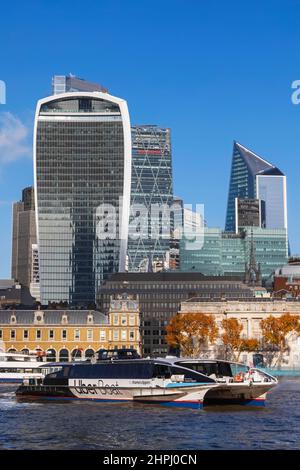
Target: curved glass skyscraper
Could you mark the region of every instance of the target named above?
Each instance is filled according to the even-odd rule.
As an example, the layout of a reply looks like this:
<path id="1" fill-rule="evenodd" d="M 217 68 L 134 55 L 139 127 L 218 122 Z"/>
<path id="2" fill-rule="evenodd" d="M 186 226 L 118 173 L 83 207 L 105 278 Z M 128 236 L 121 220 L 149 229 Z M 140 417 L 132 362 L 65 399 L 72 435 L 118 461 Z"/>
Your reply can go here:
<path id="1" fill-rule="evenodd" d="M 34 156 L 36 211 L 40 266 L 41 300 L 43 304 L 52 301 L 67 301 L 71 304 L 85 304 L 95 301 L 96 293 L 103 279 L 110 273 L 125 270 L 130 199 L 131 171 L 131 135 L 129 115 L 126 101 L 101 92 L 71 92 L 48 97 L 38 102 L 36 111 L 34 137 Z M 115 222 L 115 231 L 111 232 L 111 227 Z M 105 232 L 108 226 L 110 231 L 103 235 L 103 227 Z"/>

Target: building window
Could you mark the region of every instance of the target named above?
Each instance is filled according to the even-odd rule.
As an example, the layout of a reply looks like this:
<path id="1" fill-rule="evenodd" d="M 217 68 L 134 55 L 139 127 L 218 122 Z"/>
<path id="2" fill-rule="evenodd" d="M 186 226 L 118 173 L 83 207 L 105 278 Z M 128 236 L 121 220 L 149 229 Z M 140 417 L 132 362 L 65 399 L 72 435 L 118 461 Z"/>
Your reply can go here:
<path id="1" fill-rule="evenodd" d="M 118 341 L 119 339 L 119 332 L 118 330 L 114 330 L 113 335 L 113 337 L 114 341 Z"/>
<path id="2" fill-rule="evenodd" d="M 121 339 L 126 341 L 127 337 L 126 330 L 122 330 L 121 337 Z"/>
<path id="3" fill-rule="evenodd" d="M 122 325 L 126 325 L 127 323 L 127 321 L 126 316 L 122 316 L 121 323 Z"/>
<path id="4" fill-rule="evenodd" d="M 129 318 L 129 325 L 131 326 L 135 325 L 135 318 L 132 314 Z"/>
<path id="5" fill-rule="evenodd" d="M 29 331 L 28 330 L 24 330 L 23 333 L 23 339 L 25 340 L 29 338 Z"/>
<path id="6" fill-rule="evenodd" d="M 75 329 L 74 332 L 74 339 L 76 340 L 80 340 L 80 331 L 79 329 Z"/>
<path id="7" fill-rule="evenodd" d="M 114 325 L 118 325 L 119 321 L 119 316 L 118 315 L 114 315 L 114 319 L 113 322 L 114 320 Z"/>
<path id="8" fill-rule="evenodd" d="M 89 329 L 87 331 L 87 340 L 91 340 L 92 342 L 93 338 L 93 330 Z"/>
<path id="9" fill-rule="evenodd" d="M 134 332 L 135 331 L 130 331 L 129 336 L 130 339 L 134 339 L 134 335 L 135 337 Z"/>
<path id="10" fill-rule="evenodd" d="M 11 330 L 10 333 L 10 339 L 12 339 L 12 340 L 16 338 L 16 330 Z"/>
<path id="11" fill-rule="evenodd" d="M 101 330 L 100 333 L 100 341 L 102 342 L 106 340 L 106 332 L 105 330 Z"/>
<path id="12" fill-rule="evenodd" d="M 41 330 L 36 330 L 36 339 L 41 339 Z"/>
<path id="13" fill-rule="evenodd" d="M 49 330 L 49 339 L 53 339 L 54 337 L 54 330 Z"/>
<path id="14" fill-rule="evenodd" d="M 3 332 L 4 331 L 0 330 L 0 339 L 4 338 L 3 337 Z"/>
<path id="15" fill-rule="evenodd" d="M 67 339 L 67 330 L 62 330 L 62 338 L 63 340 Z"/>

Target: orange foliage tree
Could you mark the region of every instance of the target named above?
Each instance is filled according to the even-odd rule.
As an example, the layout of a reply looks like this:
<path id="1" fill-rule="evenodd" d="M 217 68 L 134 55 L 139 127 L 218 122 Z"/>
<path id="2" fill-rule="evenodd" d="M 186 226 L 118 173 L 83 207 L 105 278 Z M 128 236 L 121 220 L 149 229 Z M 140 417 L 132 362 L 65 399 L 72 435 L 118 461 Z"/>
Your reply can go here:
<path id="1" fill-rule="evenodd" d="M 208 342 L 214 343 L 218 334 L 218 330 L 213 315 L 201 313 L 186 313 L 182 314 L 180 313 L 173 317 L 170 321 L 166 329 L 167 331 L 166 340 L 169 345 L 180 349 L 182 355 L 188 357 L 195 357 L 207 346 Z"/>
<path id="2" fill-rule="evenodd" d="M 232 357 L 238 361 L 242 351 L 252 352 L 258 349 L 259 345 L 258 341 L 255 339 L 246 339 L 240 336 L 243 328 L 239 321 L 235 318 L 223 319 L 221 324 L 224 331 L 221 336 L 222 342 L 225 348 L 225 353 L 227 358 L 231 359 Z"/>
<path id="3" fill-rule="evenodd" d="M 279 317 L 275 317 L 271 315 L 261 321 L 260 324 L 262 332 L 263 341 L 268 345 L 274 348 L 279 351 L 277 363 L 280 367 L 284 352 L 288 350 L 288 340 L 291 333 L 295 333 L 300 336 L 300 321 L 299 316 L 286 313 Z"/>

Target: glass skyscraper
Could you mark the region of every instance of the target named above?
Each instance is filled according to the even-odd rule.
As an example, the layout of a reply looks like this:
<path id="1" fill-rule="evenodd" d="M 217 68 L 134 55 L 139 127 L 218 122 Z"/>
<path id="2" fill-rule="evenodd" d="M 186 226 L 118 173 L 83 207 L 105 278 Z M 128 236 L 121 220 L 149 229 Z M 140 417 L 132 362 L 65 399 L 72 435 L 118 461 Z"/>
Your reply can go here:
<path id="1" fill-rule="evenodd" d="M 173 198 L 172 167 L 171 140 L 170 129 L 152 125 L 132 126 L 132 171 L 131 194 L 131 205 L 132 209 L 131 220 L 140 212 L 140 223 L 137 231 L 135 226 L 129 227 L 128 256 L 128 270 L 133 272 L 142 269 L 143 261 L 149 259 L 163 261 L 170 246 L 170 237 L 163 236 L 163 215 L 155 213 L 156 207 L 165 205 L 169 208 L 172 204 Z M 151 229 L 151 214 L 152 216 L 152 229 L 155 225 L 155 231 Z"/>
<path id="2" fill-rule="evenodd" d="M 32 248 L 33 244 L 36 244 L 36 227 L 35 216 L 34 191 L 32 187 L 27 187 L 22 192 L 22 200 L 18 202 L 13 203 L 13 215 L 12 238 L 12 278 L 18 281 L 24 286 L 29 287 L 31 282 L 32 254 Z"/>
<path id="3" fill-rule="evenodd" d="M 39 101 L 36 110 L 34 138 L 35 188 L 41 288 L 41 303 L 64 300 L 74 305 L 79 304 L 84 305 L 95 300 L 96 294 L 102 280 L 110 273 L 125 270 L 128 233 L 131 173 L 131 137 L 129 116 L 126 101 L 101 92 L 74 92 L 54 95 Z M 112 236 L 103 234 L 110 223 L 111 214 L 115 215 L 116 231 Z"/>
<path id="4" fill-rule="evenodd" d="M 286 190 L 286 177 L 277 167 L 263 159 L 237 142 L 234 142 L 232 163 L 230 180 L 226 218 L 225 231 L 232 232 L 236 230 L 236 215 L 235 198 L 246 199 L 259 199 L 264 201 L 265 217 L 265 228 L 272 229 L 287 229 L 287 213 Z"/>
<path id="5" fill-rule="evenodd" d="M 93 91 L 102 92 L 107 92 L 107 90 L 100 85 L 75 76 L 70 74 L 71 75 L 55 75 L 52 79 L 52 90 L 53 94 L 59 94 L 69 92 L 95 92 Z"/>

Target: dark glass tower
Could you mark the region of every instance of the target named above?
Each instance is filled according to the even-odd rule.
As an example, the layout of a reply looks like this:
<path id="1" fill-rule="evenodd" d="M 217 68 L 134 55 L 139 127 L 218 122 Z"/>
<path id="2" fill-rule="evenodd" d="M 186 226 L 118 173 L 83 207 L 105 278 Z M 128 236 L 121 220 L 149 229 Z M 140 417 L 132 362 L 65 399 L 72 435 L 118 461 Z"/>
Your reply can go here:
<path id="1" fill-rule="evenodd" d="M 236 225 L 236 213 L 235 198 L 246 199 L 261 199 L 265 204 L 265 227 L 271 229 L 287 229 L 286 181 L 286 177 L 277 167 L 263 159 L 237 142 L 234 142 L 230 181 L 227 208 L 225 231 L 231 232 L 235 231 Z"/>
<path id="2" fill-rule="evenodd" d="M 34 191 L 32 187 L 27 187 L 22 192 L 22 201 L 16 202 L 13 205 L 13 216 L 12 239 L 12 278 L 16 280 L 26 287 L 30 286 L 31 279 L 32 259 L 32 245 L 36 244 L 36 227 L 35 216 Z"/>
<path id="3" fill-rule="evenodd" d="M 154 125 L 132 126 L 132 172 L 131 195 L 131 207 L 136 209 L 139 204 L 147 210 L 148 214 L 141 217 L 141 229 L 139 237 L 135 239 L 132 238 L 133 231 L 129 228 L 128 255 L 128 271 L 138 271 L 142 269 L 143 261 L 148 261 L 150 256 L 153 261 L 164 260 L 170 244 L 170 237 L 166 238 L 162 236 L 161 215 L 154 215 L 154 205 L 164 205 L 171 206 L 173 199 L 172 166 L 171 143 L 171 138 L 170 129 L 161 127 Z M 152 208 L 152 225 L 154 219 L 157 218 L 157 237 L 151 229 L 151 206 Z"/>
<path id="4" fill-rule="evenodd" d="M 38 101 L 35 123 L 35 188 L 40 269 L 41 299 L 42 303 L 62 300 L 74 304 L 86 305 L 95 301 L 97 291 L 103 279 L 111 272 L 125 271 L 130 197 L 131 165 L 131 139 L 129 118 L 126 101 L 101 92 L 81 93 L 72 92 L 53 96 Z M 116 233 L 113 238 L 99 236 L 99 224 L 103 217 L 103 209 L 104 205 L 115 210 Z"/>

